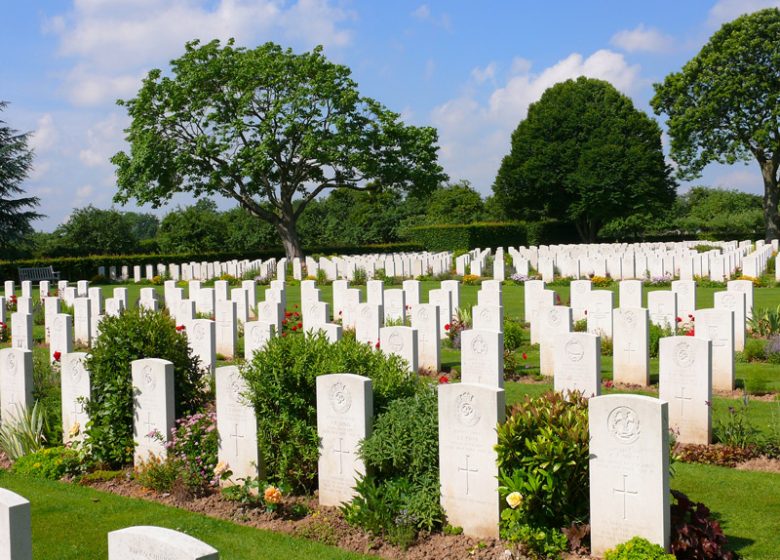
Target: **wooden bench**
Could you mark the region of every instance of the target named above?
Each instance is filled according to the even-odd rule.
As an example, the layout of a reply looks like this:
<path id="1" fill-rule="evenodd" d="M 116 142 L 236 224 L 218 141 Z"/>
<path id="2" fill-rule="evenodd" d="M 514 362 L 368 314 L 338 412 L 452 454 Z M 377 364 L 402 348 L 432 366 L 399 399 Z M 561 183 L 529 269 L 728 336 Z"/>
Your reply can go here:
<path id="1" fill-rule="evenodd" d="M 19 277 L 20 281 L 34 281 L 49 280 L 56 281 L 60 280 L 60 272 L 55 272 L 52 265 L 47 267 L 25 268 L 18 268 Z"/>

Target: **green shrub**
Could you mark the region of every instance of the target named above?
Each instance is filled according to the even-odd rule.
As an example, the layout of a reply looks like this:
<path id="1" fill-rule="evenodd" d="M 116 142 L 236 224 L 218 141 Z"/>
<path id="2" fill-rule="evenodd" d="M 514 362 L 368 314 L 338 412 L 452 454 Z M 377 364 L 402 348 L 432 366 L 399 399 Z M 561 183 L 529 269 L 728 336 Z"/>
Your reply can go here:
<path id="1" fill-rule="evenodd" d="M 549 392 L 535 398 L 528 397 L 511 408 L 506 422 L 498 428 L 498 455 L 500 494 L 506 506 L 501 515 L 500 529 L 502 538 L 515 541 L 524 541 L 534 552 L 548 554 L 562 542 L 567 542 L 560 530 L 564 527 L 587 520 L 589 513 L 589 481 L 588 477 L 589 443 L 587 401 L 580 395 L 571 395 L 567 401 L 560 393 Z M 532 542 L 527 541 L 533 535 Z"/>
<path id="2" fill-rule="evenodd" d="M 745 341 L 745 345 L 742 352 L 741 361 L 748 362 L 761 362 L 766 360 L 766 340 L 751 338 L 747 337 Z"/>
<path id="3" fill-rule="evenodd" d="M 362 442 L 360 452 L 369 474 L 357 483 L 357 494 L 352 503 L 345 505 L 342 509 L 348 521 L 376 535 L 385 535 L 395 544 L 406 547 L 415 538 L 419 530 L 430 531 L 442 525 L 444 516 L 440 504 L 438 456 L 438 410 L 435 390 L 431 387 L 413 396 L 392 401 L 384 414 L 377 418 L 371 436 Z"/>
<path id="4" fill-rule="evenodd" d="M 10 460 L 15 461 L 24 456 L 42 449 L 45 441 L 45 414 L 41 404 L 37 401 L 31 409 L 24 408 L 18 404 L 15 405 L 14 410 L 10 417 L 4 420 L 0 426 L 0 451 L 4 452 Z"/>
<path id="5" fill-rule="evenodd" d="M 45 418 L 43 435 L 46 441 L 52 443 L 62 441 L 62 415 L 60 369 L 60 363 L 52 364 L 49 360 L 49 352 L 33 352 L 33 399 L 41 404 L 41 411 Z"/>
<path id="6" fill-rule="evenodd" d="M 651 357 L 659 357 L 659 346 L 661 338 L 672 336 L 671 327 L 666 325 L 662 327 L 650 322 L 649 327 L 649 353 Z"/>
<path id="7" fill-rule="evenodd" d="M 504 348 L 510 350 L 517 350 L 522 345 L 523 339 L 523 328 L 520 322 L 510 319 L 505 319 L 503 323 L 504 337 Z"/>
<path id="8" fill-rule="evenodd" d="M 168 360 L 174 364 L 175 416 L 179 418 L 197 411 L 205 401 L 204 378 L 198 359 L 191 352 L 185 334 L 177 331 L 175 323 L 167 314 L 134 309 L 115 317 L 107 316 L 101 321 L 101 331 L 85 363 L 85 368 L 91 372 L 91 396 L 85 407 L 90 418 L 86 430 L 88 447 L 93 460 L 108 466 L 122 466 L 131 462 L 134 448 L 133 435 L 133 405 L 131 361 L 144 358 L 158 358 Z"/>
<path id="9" fill-rule="evenodd" d="M 675 556 L 665 552 L 664 548 L 641 537 L 635 537 L 630 540 L 617 546 L 613 549 L 606 551 L 604 560 L 675 560 Z"/>
<path id="10" fill-rule="evenodd" d="M 501 223 L 444 224 L 411 227 L 405 232 L 411 240 L 423 246 L 425 250 L 433 252 L 455 250 L 468 250 L 480 247 L 494 247 L 503 245 L 520 246 L 527 246 L 527 228 L 524 223 L 516 222 Z"/>
<path id="11" fill-rule="evenodd" d="M 173 488 L 178 476 L 177 468 L 173 460 L 169 458 L 162 458 L 152 455 L 148 459 L 137 464 L 134 469 L 134 476 L 136 481 L 143 487 L 159 493 L 170 492 Z"/>
<path id="12" fill-rule="evenodd" d="M 257 413 L 259 447 L 266 478 L 272 484 L 288 486 L 295 492 L 311 492 L 316 486 L 319 437 L 316 428 L 316 379 L 319 375 L 348 372 L 372 378 L 375 415 L 381 414 L 394 399 L 414 395 L 423 383 L 420 379 L 407 373 L 405 361 L 394 355 L 387 356 L 370 345 L 357 342 L 353 337 L 345 337 L 333 345 L 321 333 L 311 337 L 277 337 L 270 340 L 263 351 L 255 353 L 253 358 L 242 370 L 249 386 L 249 397 Z"/>
<path id="13" fill-rule="evenodd" d="M 77 451 L 71 448 L 63 447 L 53 447 L 42 449 L 19 458 L 12 467 L 12 472 L 25 475 L 54 480 L 58 480 L 68 474 L 77 474 L 80 469 L 80 459 Z"/>

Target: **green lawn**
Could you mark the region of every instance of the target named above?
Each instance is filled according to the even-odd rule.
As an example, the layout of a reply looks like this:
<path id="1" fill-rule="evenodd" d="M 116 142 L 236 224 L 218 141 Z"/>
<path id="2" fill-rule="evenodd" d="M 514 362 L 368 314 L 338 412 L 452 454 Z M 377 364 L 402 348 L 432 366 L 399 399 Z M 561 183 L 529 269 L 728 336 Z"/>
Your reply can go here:
<path id="1" fill-rule="evenodd" d="M 126 498 L 75 485 L 16 476 L 4 471 L 0 473 L 0 485 L 23 496 L 31 502 L 33 537 L 33 557 L 39 559 L 76 560 L 104 560 L 107 556 L 107 532 L 135 525 L 156 525 L 184 532 L 209 544 L 219 551 L 221 560 L 244 560 L 252 558 L 287 560 L 293 558 L 307 559 L 342 560 L 369 558 L 306 540 L 238 525 L 202 515 L 141 500 Z"/>

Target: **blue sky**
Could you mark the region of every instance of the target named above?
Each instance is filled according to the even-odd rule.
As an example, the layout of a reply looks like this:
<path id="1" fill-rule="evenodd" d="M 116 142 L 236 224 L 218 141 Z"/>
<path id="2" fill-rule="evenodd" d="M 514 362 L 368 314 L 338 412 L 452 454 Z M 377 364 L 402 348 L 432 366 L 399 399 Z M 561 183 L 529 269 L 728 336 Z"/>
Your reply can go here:
<path id="1" fill-rule="evenodd" d="M 152 68 L 167 68 L 170 60 L 181 55 L 186 40 L 236 37 L 239 44 L 251 47 L 271 40 L 301 52 L 323 43 L 328 58 L 350 66 L 363 94 L 377 99 L 413 124 L 434 126 L 439 130 L 440 160 L 452 180 L 468 179 L 482 194 L 488 194 L 501 158 L 508 152 L 510 133 L 546 88 L 559 81 L 583 75 L 605 79 L 632 98 L 638 108 L 648 113 L 653 83 L 680 69 L 721 25 L 743 13 L 778 5 L 780 1 L 745 0 L 628 2 L 624 1 L 452 1 L 300 0 L 31 0 L 6 2 L 0 17 L 0 99 L 12 102 L 0 118 L 19 130 L 34 132 L 35 169 L 23 188 L 42 199 L 41 211 L 48 215 L 35 226 L 48 232 L 64 221 L 72 210 L 90 204 L 109 208 L 116 188 L 110 156 L 122 149 L 127 117 L 114 100 L 134 96 L 144 75 Z M 762 184 L 757 164 L 709 167 L 696 183 L 762 193 Z M 191 201 L 182 195 L 172 204 L 186 204 Z"/>

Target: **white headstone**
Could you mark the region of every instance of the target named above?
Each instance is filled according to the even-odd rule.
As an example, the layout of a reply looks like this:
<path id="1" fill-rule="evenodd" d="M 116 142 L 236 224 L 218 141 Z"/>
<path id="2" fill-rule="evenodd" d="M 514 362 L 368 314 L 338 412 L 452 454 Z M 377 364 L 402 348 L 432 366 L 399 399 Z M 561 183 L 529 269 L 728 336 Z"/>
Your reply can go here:
<path id="1" fill-rule="evenodd" d="M 735 351 L 743 351 L 745 346 L 745 340 L 746 334 L 745 330 L 746 314 L 746 297 L 743 292 L 735 291 L 727 291 L 723 292 L 716 292 L 714 295 L 714 308 L 728 310 L 733 313 L 734 325 L 734 347 Z"/>
<path id="2" fill-rule="evenodd" d="M 54 316 L 60 312 L 60 299 L 57 297 L 46 297 L 43 299 L 44 313 L 45 335 L 45 342 L 50 344 L 51 336 L 51 330 L 53 327 L 53 322 Z"/>
<path id="3" fill-rule="evenodd" d="M 234 366 L 216 368 L 216 405 L 217 427 L 220 439 L 219 443 L 218 460 L 227 464 L 232 472 L 231 480 L 234 482 L 240 479 L 258 478 L 260 470 L 260 462 L 257 437 L 257 421 L 252 404 L 247 400 L 248 386 L 238 367 Z M 229 481 L 222 481 L 223 485 L 231 484 Z"/>
<path id="4" fill-rule="evenodd" d="M 690 315 L 694 315 L 696 308 L 696 283 L 692 280 L 676 280 L 671 283 L 671 290 L 677 294 L 677 314 L 684 321 L 688 321 Z"/>
<path id="5" fill-rule="evenodd" d="M 411 320 L 412 327 L 418 331 L 418 347 L 419 351 L 418 360 L 419 369 L 429 371 L 436 373 L 440 370 L 440 352 L 439 319 L 438 308 L 432 304 L 417 304 L 412 307 Z"/>
<path id="6" fill-rule="evenodd" d="M 745 295 L 745 315 L 749 320 L 752 316 L 754 297 L 754 286 L 751 280 L 734 280 L 727 282 L 727 291 L 732 291 L 743 292 Z"/>
<path id="7" fill-rule="evenodd" d="M 420 290 L 420 282 L 416 280 L 405 280 L 402 284 L 403 290 L 405 293 L 406 305 L 413 306 L 421 303 Z"/>
<path id="8" fill-rule="evenodd" d="M 253 359 L 254 352 L 261 351 L 265 348 L 266 343 L 273 337 L 275 332 L 272 324 L 259 321 L 253 321 L 245 323 L 244 344 L 244 349 L 245 353 L 244 358 L 247 362 Z"/>
<path id="9" fill-rule="evenodd" d="M 613 334 L 612 312 L 613 306 L 614 292 L 607 290 L 594 290 L 590 292 L 587 302 L 587 332 L 601 337 L 612 338 Z"/>
<path id="10" fill-rule="evenodd" d="M 503 332 L 503 308 L 499 306 L 484 304 L 486 305 L 477 305 L 472 308 L 472 325 L 474 329 L 483 330 L 490 330 L 498 332 Z"/>
<path id="11" fill-rule="evenodd" d="M 461 379 L 463 383 L 488 385 L 493 387 L 504 388 L 504 353 L 503 336 L 501 332 L 471 329 L 461 331 Z"/>
<path id="12" fill-rule="evenodd" d="M 619 304 L 621 308 L 639 308 L 643 307 L 642 294 L 642 290 L 643 282 L 640 280 L 624 280 L 619 283 Z"/>
<path id="13" fill-rule="evenodd" d="M 92 333 L 91 326 L 92 317 L 91 312 L 91 299 L 84 297 L 77 297 L 74 301 L 74 336 L 76 344 L 89 347 L 91 343 L 91 335 Z"/>
<path id="14" fill-rule="evenodd" d="M 197 293 L 196 306 L 197 312 L 209 315 L 213 315 L 215 306 L 215 293 L 213 288 L 200 288 Z"/>
<path id="15" fill-rule="evenodd" d="M 32 350 L 33 344 L 33 315 L 16 312 L 11 314 L 11 340 L 13 348 Z"/>
<path id="16" fill-rule="evenodd" d="M 585 310 L 587 309 L 589 295 L 592 289 L 592 284 L 590 280 L 575 280 L 570 283 L 570 306 L 572 309 L 573 320 L 578 321 L 586 318 Z"/>
<path id="17" fill-rule="evenodd" d="M 712 361 L 712 341 L 697 337 L 675 336 L 661 339 L 659 345 L 659 398 L 669 403 L 669 420 L 670 428 L 675 431 L 679 443 L 709 444 L 711 440 Z"/>
<path id="18" fill-rule="evenodd" d="M 358 444 L 370 434 L 373 415 L 373 396 L 371 379 L 352 374 L 331 374 L 318 376 L 316 380 L 317 422 L 317 432 L 320 439 L 320 455 L 318 464 L 319 498 L 320 506 L 338 506 L 345 502 L 351 501 L 355 494 L 354 487 L 356 479 L 365 474 L 365 466 L 358 452 Z"/>
<path id="19" fill-rule="evenodd" d="M 392 326 L 380 328 L 380 348 L 384 353 L 397 355 L 406 361 L 409 366 L 409 371 L 416 374 L 418 370 L 418 331 L 410 327 L 400 326 Z"/>
<path id="20" fill-rule="evenodd" d="M 236 305 L 237 322 L 240 324 L 245 324 L 249 319 L 249 310 L 250 306 L 249 301 L 249 293 L 242 288 L 235 288 L 231 290 L 230 298 Z"/>
<path id="21" fill-rule="evenodd" d="M 31 512 L 29 501 L 17 494 L 4 488 L 0 488 L 0 560 L 32 560 L 32 545 Z"/>
<path id="22" fill-rule="evenodd" d="M 20 415 L 33 407 L 33 368 L 32 351 L 24 349 L 12 348 L 0 349 L 0 399 L 2 399 L 0 406 L 0 421 L 4 424 L 10 421 L 20 420 Z"/>
<path id="23" fill-rule="evenodd" d="M 429 299 L 429 303 L 436 305 L 439 311 L 439 317 L 440 329 L 439 334 L 442 339 L 447 338 L 448 334 L 448 329 L 447 325 L 451 325 L 452 315 L 452 311 L 451 292 L 443 289 L 435 289 L 429 291 L 428 295 Z"/>
<path id="24" fill-rule="evenodd" d="M 215 310 L 216 338 L 216 352 L 231 360 L 234 357 L 237 338 L 237 331 L 236 302 L 228 300 L 216 301 Z"/>
<path id="25" fill-rule="evenodd" d="M 596 397 L 589 400 L 590 463 L 589 467 L 590 495 L 591 553 L 600 558 L 606 551 L 638 535 L 668 550 L 670 538 L 669 429 L 668 403 L 648 396 L 621 394 Z"/>
<path id="26" fill-rule="evenodd" d="M 735 361 L 733 312 L 725 309 L 698 309 L 695 316 L 695 331 L 696 337 L 706 338 L 712 342 L 712 389 L 719 391 L 732 391 L 735 387 Z"/>
<path id="27" fill-rule="evenodd" d="M 131 362 L 132 379 L 134 399 L 134 417 L 133 436 L 136 443 L 134 455 L 134 464 L 147 460 L 153 455 L 164 459 L 167 453 L 165 442 L 169 441 L 175 420 L 174 381 L 174 365 L 170 361 L 154 358 L 146 358 Z"/>
<path id="28" fill-rule="evenodd" d="M 370 344 L 372 346 L 379 344 L 379 331 L 382 325 L 383 315 L 382 306 L 370 303 L 358 304 L 354 318 L 355 322 L 355 333 L 357 341 Z"/>
<path id="29" fill-rule="evenodd" d="M 647 298 L 650 322 L 661 327 L 670 327 L 672 333 L 676 332 L 677 316 L 678 318 L 676 294 L 672 291 L 660 290 L 647 292 Z"/>
<path id="30" fill-rule="evenodd" d="M 56 361 L 56 354 L 59 353 L 60 357 L 68 353 L 72 352 L 73 348 L 72 325 L 72 318 L 69 314 L 57 313 L 54 317 L 52 321 L 51 339 L 49 348 L 50 354 L 50 362 Z"/>
<path id="31" fill-rule="evenodd" d="M 185 331 L 187 335 L 188 341 L 194 355 L 199 358 L 201 369 L 213 374 L 216 364 L 216 325 L 214 321 L 207 319 L 193 319 L 186 327 Z"/>
<path id="32" fill-rule="evenodd" d="M 151 526 L 134 526 L 108 533 L 108 560 L 219 560 L 219 554 L 214 548 L 186 534 L 166 528 Z"/>
<path id="33" fill-rule="evenodd" d="M 480 538 L 499 538 L 499 515 L 498 472 L 496 447 L 497 439 L 496 425 L 505 421 L 505 390 L 490 386 L 459 383 L 455 384 L 439 384 L 438 389 L 439 454 L 441 493 L 441 504 L 451 525 L 462 527 L 464 534 Z"/>
<path id="34" fill-rule="evenodd" d="M 539 342 L 540 360 L 540 375 L 553 376 L 554 372 L 555 348 L 555 342 L 558 336 L 572 331 L 572 319 L 573 311 L 570 307 L 560 306 L 554 306 L 550 307 L 542 308 L 538 311 L 538 322 L 540 334 Z"/>
<path id="35" fill-rule="evenodd" d="M 399 321 L 404 322 L 407 316 L 405 293 L 402 289 L 392 289 L 384 291 L 384 297 L 385 301 L 384 308 L 384 319 L 385 323 L 392 321 Z"/>
<path id="36" fill-rule="evenodd" d="M 63 444 L 82 440 L 89 417 L 85 409 L 85 401 L 90 398 L 90 373 L 85 369 L 84 362 L 88 353 L 80 352 L 64 353 L 61 358 L 61 388 Z"/>
<path id="37" fill-rule="evenodd" d="M 644 308 L 619 307 L 613 310 L 614 329 L 613 334 L 613 381 L 619 383 L 643 386 L 648 386 L 650 382 L 649 355 L 649 317 L 648 310 Z"/>
<path id="38" fill-rule="evenodd" d="M 554 389 L 565 394 L 575 391 L 581 392 L 586 398 L 599 395 L 601 386 L 601 368 L 600 337 L 592 334 L 577 332 L 566 334 L 557 335 L 555 342 L 554 371 Z"/>

